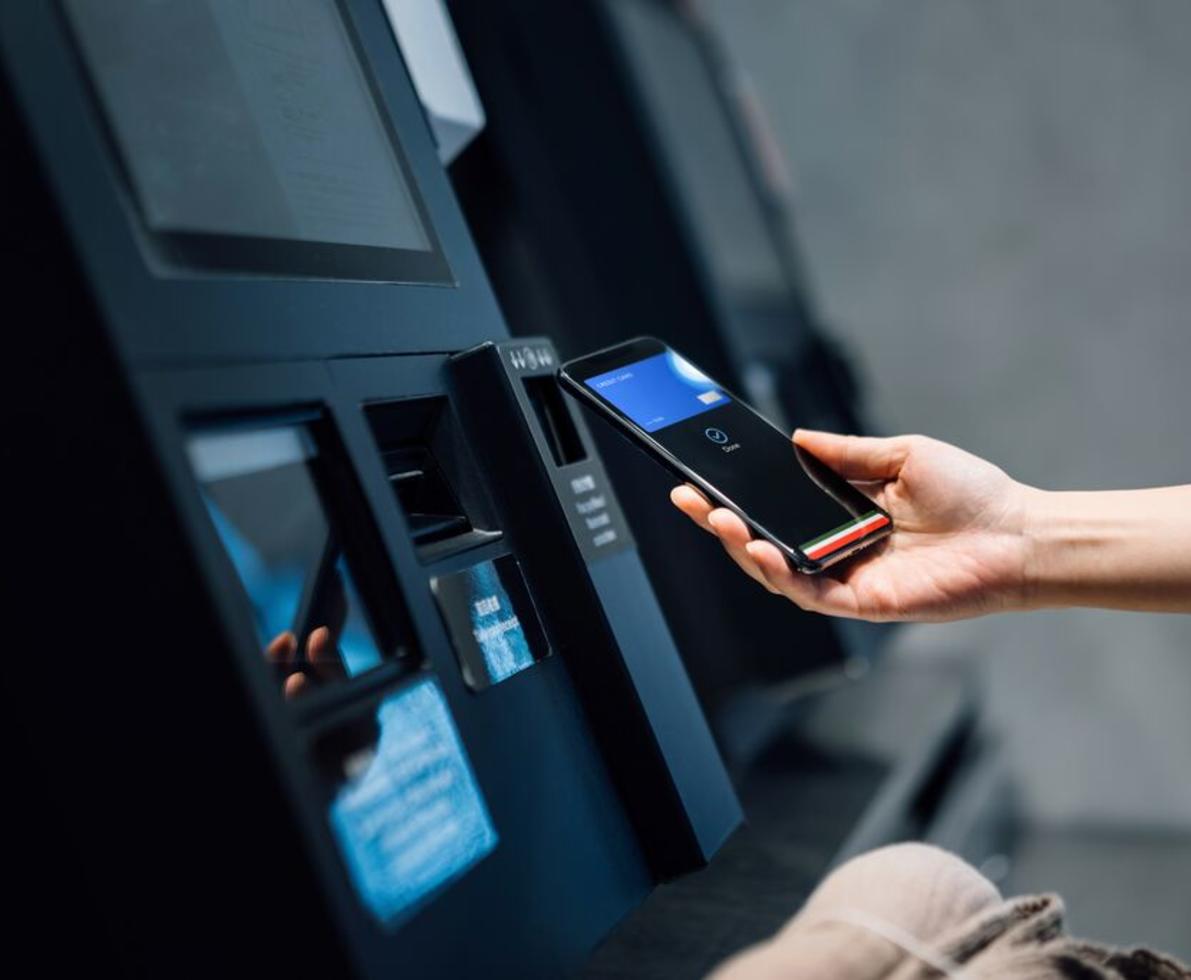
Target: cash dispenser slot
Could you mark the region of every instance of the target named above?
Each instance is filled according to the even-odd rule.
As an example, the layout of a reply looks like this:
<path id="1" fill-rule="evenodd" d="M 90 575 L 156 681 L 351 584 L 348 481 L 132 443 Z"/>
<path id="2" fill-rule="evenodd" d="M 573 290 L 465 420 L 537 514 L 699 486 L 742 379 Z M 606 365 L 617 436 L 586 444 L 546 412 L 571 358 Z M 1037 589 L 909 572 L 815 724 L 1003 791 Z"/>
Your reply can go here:
<path id="1" fill-rule="evenodd" d="M 445 397 L 431 397 L 375 403 L 365 406 L 365 414 L 379 450 L 391 488 L 406 520 L 420 560 L 427 563 L 501 539 L 501 534 Z"/>
<path id="2" fill-rule="evenodd" d="M 411 533 L 416 544 L 420 547 L 459 537 L 472 531 L 470 521 L 427 447 L 419 445 L 410 445 L 382 454 L 390 484 L 409 521 Z"/>

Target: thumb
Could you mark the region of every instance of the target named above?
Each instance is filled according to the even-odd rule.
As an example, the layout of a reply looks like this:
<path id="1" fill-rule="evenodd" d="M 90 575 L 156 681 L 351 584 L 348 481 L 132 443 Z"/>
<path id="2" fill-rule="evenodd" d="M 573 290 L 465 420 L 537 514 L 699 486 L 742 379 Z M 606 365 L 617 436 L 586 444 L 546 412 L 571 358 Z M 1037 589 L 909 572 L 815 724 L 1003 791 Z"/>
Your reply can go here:
<path id="1" fill-rule="evenodd" d="M 809 452 L 845 479 L 860 481 L 888 480 L 897 477 L 909 453 L 909 440 L 905 437 L 882 438 L 842 435 L 814 430 L 798 429 L 793 436 L 794 444 Z"/>

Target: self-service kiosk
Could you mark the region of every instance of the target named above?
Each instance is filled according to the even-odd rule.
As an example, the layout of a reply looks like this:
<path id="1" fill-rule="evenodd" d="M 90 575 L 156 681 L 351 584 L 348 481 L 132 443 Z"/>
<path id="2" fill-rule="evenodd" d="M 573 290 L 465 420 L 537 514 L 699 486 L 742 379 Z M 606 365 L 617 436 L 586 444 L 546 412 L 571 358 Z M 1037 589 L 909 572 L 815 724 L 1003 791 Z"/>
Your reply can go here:
<path id="1" fill-rule="evenodd" d="M 819 323 L 807 296 L 798 260 L 718 49 L 687 4 L 648 0 L 450 0 L 449 4 L 487 116 L 487 128 L 450 168 L 494 287 L 515 329 L 552 334 L 568 357 L 641 334 L 660 336 L 781 424 L 860 431 L 852 374 Z M 669 477 L 600 426 L 596 432 L 642 543 L 642 552 L 697 686 L 729 753 L 747 753 L 755 722 L 773 701 L 839 676 L 844 663 L 870 660 L 888 631 L 865 624 L 830 622 L 775 601 L 728 564 L 713 541 L 691 541 L 692 529 L 668 504 Z M 674 561 L 676 541 L 684 541 L 684 560 Z"/>
<path id="2" fill-rule="evenodd" d="M 18 943 L 50 973 L 69 966 L 153 975 L 559 976 L 573 971 L 602 936 L 661 881 L 705 864 L 739 823 L 739 807 L 595 443 L 552 379 L 558 355 L 548 339 L 509 339 L 380 5 L 374 0 L 13 2 L 0 5 L 7 362 L 5 462 L 12 486 L 5 724 L 12 760 L 10 895 L 25 896 Z"/>

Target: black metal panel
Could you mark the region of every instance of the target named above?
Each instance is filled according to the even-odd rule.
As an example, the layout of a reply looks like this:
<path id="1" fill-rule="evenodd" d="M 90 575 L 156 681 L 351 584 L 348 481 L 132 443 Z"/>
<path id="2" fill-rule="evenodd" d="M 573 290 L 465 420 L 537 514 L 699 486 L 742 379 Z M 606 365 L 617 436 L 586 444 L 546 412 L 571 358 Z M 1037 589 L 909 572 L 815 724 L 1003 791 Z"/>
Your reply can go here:
<path id="1" fill-rule="evenodd" d="M 12 649 L 21 651 L 3 674 L 4 719 L 23 805 L 5 808 L 4 821 L 14 847 L 9 882 L 24 911 L 9 954 L 58 974 L 119 969 L 131 975 L 208 975 L 225 970 L 232 954 L 245 971 L 299 975 L 342 967 L 347 952 L 329 923 L 311 865 L 300 858 L 302 843 L 285 798 L 282 780 L 262 742 L 260 721 L 226 651 L 226 628 L 197 565 L 118 356 L 98 322 L 84 281 L 5 93 L 0 122 L 6 152 L 0 165 L 8 192 L 0 241 L 8 303 L 29 315 L 5 334 L 11 373 L 2 395 L 4 471 L 23 475 L 8 488 L 14 518 L 6 541 L 12 574 L 6 594 Z M 311 924 L 295 931 L 295 909 Z"/>

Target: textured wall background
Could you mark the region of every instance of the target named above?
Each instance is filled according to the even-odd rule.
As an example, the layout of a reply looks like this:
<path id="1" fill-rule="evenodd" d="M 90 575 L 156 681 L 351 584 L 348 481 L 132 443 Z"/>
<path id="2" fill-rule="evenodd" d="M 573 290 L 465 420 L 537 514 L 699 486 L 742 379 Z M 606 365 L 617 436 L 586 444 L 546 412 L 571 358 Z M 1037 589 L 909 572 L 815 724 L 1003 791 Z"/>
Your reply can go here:
<path id="1" fill-rule="evenodd" d="M 1166 0 L 705 0 L 701 4 L 756 83 L 796 175 L 799 229 L 819 301 L 834 327 L 854 348 L 872 388 L 873 418 L 889 431 L 923 431 L 996 460 L 1019 479 L 1050 488 L 1099 488 L 1191 482 L 1191 3 Z M 1191 827 L 1191 618 L 1063 611 L 907 630 L 907 648 L 980 652 L 993 722 L 1007 732 L 1013 765 L 1031 813 L 1043 822 Z"/>

